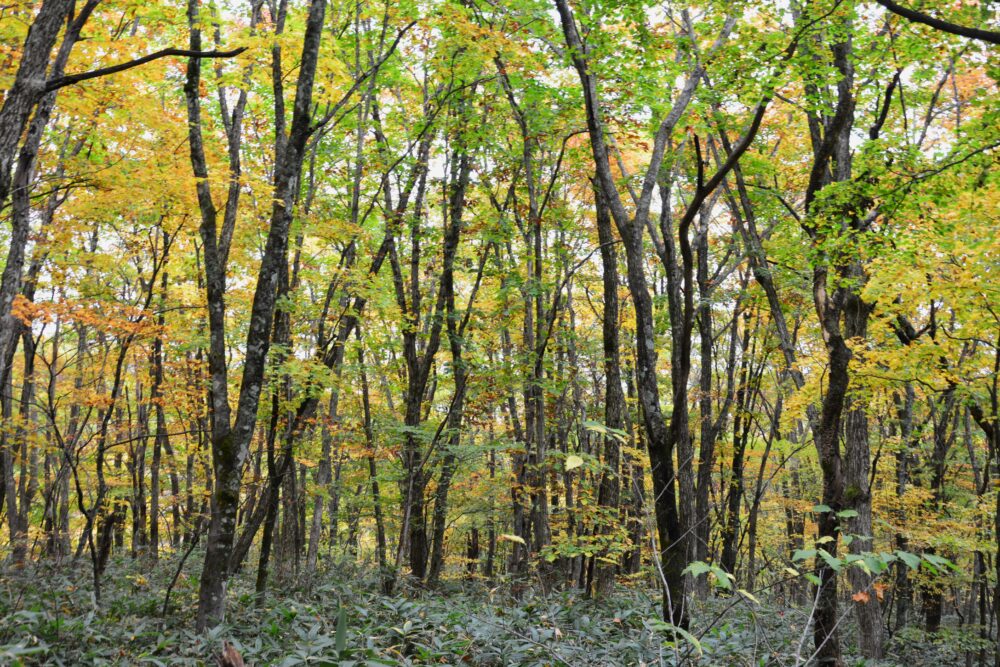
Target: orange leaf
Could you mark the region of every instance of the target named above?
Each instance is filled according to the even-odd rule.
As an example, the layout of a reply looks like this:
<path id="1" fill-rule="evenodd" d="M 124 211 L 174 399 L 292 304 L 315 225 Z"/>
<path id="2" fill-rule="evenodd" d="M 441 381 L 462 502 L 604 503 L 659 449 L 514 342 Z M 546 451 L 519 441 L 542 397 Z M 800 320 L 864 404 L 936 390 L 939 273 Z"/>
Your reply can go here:
<path id="1" fill-rule="evenodd" d="M 851 596 L 853 600 L 860 603 L 865 603 L 869 602 L 870 598 L 869 594 L 863 591 L 860 591 Z"/>

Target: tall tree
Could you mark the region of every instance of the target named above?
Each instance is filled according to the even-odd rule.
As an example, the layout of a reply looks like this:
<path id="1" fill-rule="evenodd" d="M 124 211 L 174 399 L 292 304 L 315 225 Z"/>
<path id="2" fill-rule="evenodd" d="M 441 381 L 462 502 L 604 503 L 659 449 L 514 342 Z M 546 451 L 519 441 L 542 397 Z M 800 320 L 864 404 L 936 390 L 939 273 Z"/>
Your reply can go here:
<path id="1" fill-rule="evenodd" d="M 287 136 L 283 136 L 283 118 L 278 126 L 280 151 L 275 157 L 273 208 L 265 247 L 258 274 L 245 346 L 246 352 L 235 418 L 231 416 L 229 404 L 225 311 L 227 242 L 232 228 L 223 227 L 219 236 L 216 206 L 212 198 L 202 136 L 200 101 L 201 61 L 195 57 L 189 58 L 185 91 L 188 111 L 190 152 L 202 218 L 201 235 L 205 258 L 205 278 L 210 330 L 209 367 L 211 375 L 211 436 L 214 482 L 211 517 L 199 595 L 198 626 L 202 628 L 216 625 L 224 619 L 226 585 L 235 532 L 243 469 L 256 422 L 280 276 L 287 268 L 288 242 L 307 139 L 314 130 L 312 102 L 326 6 L 325 0 L 313 0 L 309 5 L 291 123 Z M 188 1 L 191 51 L 201 51 L 201 20 L 198 0 Z"/>

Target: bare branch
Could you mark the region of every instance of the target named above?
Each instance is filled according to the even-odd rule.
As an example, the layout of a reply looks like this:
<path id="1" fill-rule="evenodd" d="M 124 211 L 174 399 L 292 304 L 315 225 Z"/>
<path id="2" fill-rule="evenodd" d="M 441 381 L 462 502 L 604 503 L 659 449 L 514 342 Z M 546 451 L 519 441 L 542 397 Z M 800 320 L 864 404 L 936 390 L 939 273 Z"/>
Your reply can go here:
<path id="1" fill-rule="evenodd" d="M 227 58 L 234 57 L 245 51 L 247 47 L 240 47 L 227 51 L 198 51 L 185 49 L 167 48 L 137 59 L 114 65 L 85 72 L 58 77 L 47 82 L 45 88 L 46 93 L 87 80 L 112 74 L 127 70 L 164 57 L 175 56 L 194 58 Z"/>
<path id="2" fill-rule="evenodd" d="M 941 31 L 975 40 L 985 41 L 994 44 L 1000 44 L 1000 32 L 985 30 L 951 23 L 900 5 L 890 0 L 876 0 L 876 2 L 892 12 L 911 21 L 924 24 Z"/>

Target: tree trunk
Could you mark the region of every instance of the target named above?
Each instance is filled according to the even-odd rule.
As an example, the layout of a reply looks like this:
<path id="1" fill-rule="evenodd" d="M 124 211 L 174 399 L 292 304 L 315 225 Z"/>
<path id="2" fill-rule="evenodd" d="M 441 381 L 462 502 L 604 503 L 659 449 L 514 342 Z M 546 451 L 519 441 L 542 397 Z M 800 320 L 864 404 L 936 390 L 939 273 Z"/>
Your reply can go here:
<path id="1" fill-rule="evenodd" d="M 268 477 L 267 492 L 262 501 L 265 508 L 265 516 L 255 586 L 258 606 L 263 604 L 269 570 L 269 563 L 273 546 L 275 528 L 279 506 L 279 499 L 282 483 L 287 465 L 283 465 L 280 473 L 276 460 L 275 446 L 277 435 L 280 410 L 280 400 L 276 391 L 272 397 L 271 416 L 266 442 L 267 469 Z M 252 541 L 255 531 L 249 534 Z"/>
<path id="2" fill-rule="evenodd" d="M 623 558 L 622 569 L 627 574 L 637 574 L 641 567 L 646 515 L 645 482 L 645 472 L 641 463 L 626 453 L 623 462 L 628 471 L 628 502 L 626 506 L 626 516 L 631 547 Z M 644 447 L 644 438 L 642 429 L 635 426 L 636 420 L 630 411 L 626 411 L 626 429 L 629 439 L 629 444 L 641 451 Z M 636 403 L 634 385 L 634 371 L 627 367 L 624 375 L 627 399 L 626 406 Z"/>
<path id="3" fill-rule="evenodd" d="M 744 456 L 749 438 L 751 425 L 748 417 L 753 390 L 750 386 L 750 369 L 753 353 L 750 347 L 751 331 L 748 321 L 743 324 L 742 349 L 733 430 L 733 452 L 729 487 L 726 499 L 726 518 L 723 533 L 723 542 L 720 567 L 728 573 L 735 575 L 740 534 L 740 515 L 744 489 Z"/>
<path id="4" fill-rule="evenodd" d="M 44 0 L 30 27 L 21 51 L 17 72 L 0 108 L 0 208 L 5 207 L 11 188 L 11 171 L 20 141 L 32 111 L 45 93 L 46 76 L 53 47 L 60 31 L 66 22 L 66 18 L 75 5 L 75 0 Z M 0 318 L 6 319 L 10 312 L 10 303 L 7 293 L 3 293 L 0 303 Z M 11 340 L 9 332 L 5 335 L 5 345 L 9 345 Z M 8 251 L 15 251 L 15 244 L 12 238 Z M 10 300 L 16 294 L 16 290 L 9 295 Z M 22 242 L 19 250 L 23 253 L 24 246 Z M 6 268 L 12 268 L 9 259 Z M 16 270 L 20 272 L 19 262 Z"/>
<path id="5" fill-rule="evenodd" d="M 369 451 L 368 460 L 369 476 L 376 527 L 376 555 L 379 567 L 379 572 L 382 592 L 386 595 L 391 595 L 394 581 L 394 577 L 388 570 L 386 535 L 383 516 L 380 487 L 377 474 L 375 455 L 375 442 L 370 403 L 368 378 L 365 370 L 363 350 L 360 343 L 360 334 L 358 334 L 359 341 L 358 356 L 358 362 L 361 376 L 363 413 L 366 442 Z"/>
<path id="6" fill-rule="evenodd" d="M 307 140 L 311 131 L 312 97 L 326 6 L 325 0 L 312 0 L 309 5 L 290 131 L 285 139 L 283 112 L 281 108 L 278 136 L 281 146 L 276 162 L 271 220 L 254 293 L 246 342 L 246 353 L 235 422 L 231 422 L 228 404 L 225 319 L 225 272 L 227 243 L 217 235 L 215 205 L 212 199 L 202 138 L 200 103 L 200 60 L 189 58 L 185 90 L 188 112 L 191 162 L 196 177 L 199 206 L 202 216 L 201 234 L 205 253 L 206 282 L 210 329 L 209 369 L 212 379 L 212 453 L 215 482 L 213 491 L 211 519 L 200 586 L 197 626 L 201 630 L 223 621 L 230 559 L 234 540 L 243 468 L 254 429 L 269 345 L 281 267 L 287 268 L 288 239 Z M 191 50 L 200 51 L 201 35 L 198 25 L 199 0 L 188 0 L 188 17 L 191 28 Z"/>
<path id="7" fill-rule="evenodd" d="M 163 331 L 165 327 L 165 315 L 167 288 L 169 281 L 168 273 L 164 271 L 161 277 L 159 307 L 160 312 L 157 318 L 157 334 L 154 339 L 151 360 L 153 375 L 153 381 L 150 393 L 150 400 L 155 411 L 155 430 L 150 475 L 150 504 L 149 527 L 150 554 L 153 560 L 157 561 L 160 545 L 159 520 L 161 491 L 160 484 L 160 471 L 162 463 L 162 455 L 168 439 L 164 399 L 162 390 L 164 375 Z M 173 491 L 173 503 L 175 507 L 179 500 L 176 487 Z"/>
<path id="8" fill-rule="evenodd" d="M 853 509 L 859 514 L 846 522 L 846 527 L 854 537 L 849 547 L 850 553 L 858 555 L 874 550 L 871 493 L 869 486 L 870 468 L 870 450 L 868 444 L 868 421 L 863 402 L 853 397 L 849 402 L 845 428 L 847 456 L 845 482 L 847 486 L 845 497 L 848 507 Z M 867 574 L 857 567 L 848 568 L 848 577 L 853 593 L 864 592 L 868 595 L 867 602 L 855 602 L 854 607 L 859 629 L 859 647 L 864 658 L 875 660 L 882 659 L 884 652 L 884 629 L 881 606 L 873 589 L 874 576 Z"/>
<path id="9" fill-rule="evenodd" d="M 444 563 L 444 544 L 449 492 L 456 465 L 456 451 L 461 441 L 468 373 L 463 356 L 466 326 L 483 273 L 486 260 L 485 252 L 481 259 L 472 294 L 464 314 L 460 316 L 455 303 L 454 266 L 463 227 L 467 188 L 470 175 L 470 156 L 467 150 L 465 137 L 460 134 L 454 139 L 455 149 L 451 161 L 452 168 L 451 187 L 449 191 L 447 225 L 445 229 L 440 290 L 445 302 L 446 329 L 452 360 L 452 370 L 454 381 L 454 392 L 446 422 L 447 434 L 446 450 L 436 494 L 433 515 L 433 543 L 428 580 L 432 584 L 438 582 Z M 470 116 L 468 98 L 460 102 L 459 116 L 468 122 Z"/>
<path id="10" fill-rule="evenodd" d="M 828 382 L 821 412 L 821 421 L 813 433 L 821 465 L 823 486 L 822 503 L 831 509 L 818 514 L 818 534 L 820 540 L 825 540 L 824 547 L 833 557 L 837 557 L 840 523 L 837 515 L 844 507 L 844 478 L 839 443 L 840 421 L 848 385 L 848 365 L 852 354 L 840 336 L 830 336 L 827 343 L 829 358 Z M 817 559 L 817 569 L 820 582 L 814 615 L 814 639 L 818 664 L 824 667 L 839 667 L 842 663 L 838 628 L 839 622 L 837 587 L 837 572 L 822 559 Z"/>
<path id="11" fill-rule="evenodd" d="M 896 401 L 900 433 L 903 446 L 896 456 L 896 496 L 901 499 L 905 496 L 909 480 L 910 451 L 914 446 L 913 409 L 915 394 L 912 383 L 906 382 L 903 398 Z M 908 575 L 909 568 L 901 561 L 896 564 L 894 596 L 896 615 L 894 628 L 897 632 L 907 626 L 909 615 L 913 602 L 913 587 Z M 897 550 L 908 551 L 909 547 L 907 536 L 903 533 L 896 533 L 895 544 Z M 901 525 L 905 525 L 906 517 L 905 511 L 901 510 L 897 520 Z"/>
<path id="12" fill-rule="evenodd" d="M 623 433 L 625 426 L 626 403 L 622 383 L 619 349 L 619 311 L 617 257 L 615 252 L 611 217 L 601 197 L 599 188 L 595 190 L 598 235 L 601 248 L 603 299 L 602 337 L 605 378 L 605 406 L 604 421 L 607 428 Z M 604 467 L 598 492 L 598 505 L 606 514 L 600 521 L 598 528 L 609 532 L 616 522 L 619 503 L 621 471 L 619 433 L 612 432 L 604 438 Z M 606 595 L 613 590 L 616 565 L 607 561 L 606 555 L 596 564 L 595 593 L 598 597 Z"/>
<path id="13" fill-rule="evenodd" d="M 333 435 L 331 430 L 337 419 L 339 403 L 339 387 L 335 386 L 332 390 L 326 420 L 322 423 L 321 432 L 321 456 L 316 475 L 316 486 L 323 491 L 328 491 L 331 482 L 332 472 L 332 453 Z M 310 525 L 308 548 L 306 560 L 306 573 L 315 572 L 317 564 L 323 524 L 323 508 L 326 497 L 323 493 L 315 498 Z M 334 371 L 338 381 L 341 366 L 339 363 Z"/>

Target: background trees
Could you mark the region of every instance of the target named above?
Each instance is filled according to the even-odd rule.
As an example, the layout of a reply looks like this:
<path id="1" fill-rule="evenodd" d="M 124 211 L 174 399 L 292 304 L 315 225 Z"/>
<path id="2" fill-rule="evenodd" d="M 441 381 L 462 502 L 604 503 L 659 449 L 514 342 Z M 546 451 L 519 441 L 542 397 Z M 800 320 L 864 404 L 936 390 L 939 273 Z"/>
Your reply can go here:
<path id="1" fill-rule="evenodd" d="M 255 564 L 255 604 L 266 605 L 268 582 L 318 581 L 352 561 L 377 563 L 379 589 L 482 577 L 520 595 L 532 587 L 612 594 L 616 580 L 662 591 L 666 628 L 699 630 L 699 611 L 720 588 L 807 610 L 817 661 L 839 665 L 844 623 L 856 624 L 862 656 L 881 658 L 891 635 L 920 624 L 933 632 L 957 617 L 983 642 L 967 654 L 983 662 L 996 626 L 999 302 L 996 274 L 996 74 L 987 6 L 940 7 L 924 22 L 881 2 L 724 3 L 574 2 L 250 3 L 62 3 L 52 0 L 4 7 L 4 105 L 0 113 L 0 211 L 11 221 L 0 297 L 3 429 L 0 433 L 0 498 L 11 570 L 88 561 L 97 598 L 109 566 L 165 558 L 179 573 L 200 567 L 197 625 L 207 629 L 223 620 L 229 579 Z"/>

